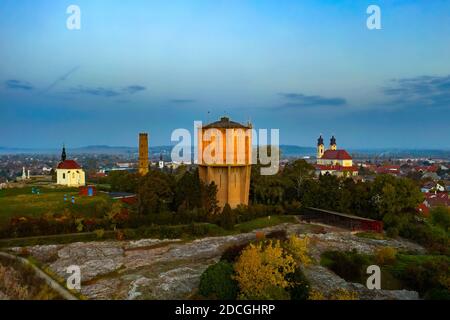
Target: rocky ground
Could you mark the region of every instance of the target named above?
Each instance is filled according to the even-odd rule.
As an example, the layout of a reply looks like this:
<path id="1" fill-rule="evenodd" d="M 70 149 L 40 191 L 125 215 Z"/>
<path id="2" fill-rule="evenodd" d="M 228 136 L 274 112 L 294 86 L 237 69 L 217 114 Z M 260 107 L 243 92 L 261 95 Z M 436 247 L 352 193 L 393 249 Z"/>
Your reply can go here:
<path id="1" fill-rule="evenodd" d="M 82 277 L 82 286 L 81 293 L 89 299 L 185 299 L 190 297 L 197 288 L 201 274 L 210 265 L 218 261 L 224 250 L 231 245 L 245 243 L 255 239 L 257 231 L 266 233 L 277 230 L 286 230 L 288 234 L 303 234 L 311 237 L 311 255 L 317 259 L 324 250 L 334 249 L 349 250 L 354 248 L 362 252 L 372 252 L 380 246 L 389 246 L 411 251 L 423 251 L 421 247 L 402 240 L 377 240 L 360 238 L 348 232 L 329 227 L 319 228 L 303 223 L 297 224 L 285 224 L 237 235 L 205 238 L 192 241 L 145 239 L 137 241 L 111 241 L 34 246 L 26 248 L 27 252 L 45 266 L 63 278 L 67 278 L 66 268 L 72 265 L 80 266 Z M 375 294 L 361 285 L 348 283 L 330 271 L 318 265 L 307 268 L 306 273 L 313 286 L 325 291 L 340 287 L 357 290 L 361 298 L 394 299 L 418 299 L 416 292 L 380 292 Z M 24 249 L 12 248 L 11 250 L 24 253 Z"/>

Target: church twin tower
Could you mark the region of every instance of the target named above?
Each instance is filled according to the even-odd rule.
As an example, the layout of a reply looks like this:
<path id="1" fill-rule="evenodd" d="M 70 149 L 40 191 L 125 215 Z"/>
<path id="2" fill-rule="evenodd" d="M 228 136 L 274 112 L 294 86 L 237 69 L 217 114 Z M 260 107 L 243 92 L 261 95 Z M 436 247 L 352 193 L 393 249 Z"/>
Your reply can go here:
<path id="1" fill-rule="evenodd" d="M 317 152 L 317 159 L 321 159 L 325 152 L 325 150 L 324 141 L 322 137 L 322 135 L 320 135 L 319 139 L 318 137 Z M 337 150 L 336 138 L 333 135 L 330 140 L 330 146 L 329 150 Z"/>

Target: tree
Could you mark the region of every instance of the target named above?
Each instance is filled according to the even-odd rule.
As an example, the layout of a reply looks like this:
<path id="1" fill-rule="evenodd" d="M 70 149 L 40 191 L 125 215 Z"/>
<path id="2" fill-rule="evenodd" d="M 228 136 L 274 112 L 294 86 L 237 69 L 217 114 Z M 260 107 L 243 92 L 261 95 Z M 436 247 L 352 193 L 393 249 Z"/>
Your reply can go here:
<path id="1" fill-rule="evenodd" d="M 314 171 L 315 171 L 313 166 L 302 159 L 291 162 L 287 165 L 283 171 L 283 175 L 289 182 L 295 192 L 295 197 L 299 201 L 302 194 L 302 190 L 304 187 L 304 181 L 314 178 Z"/>
<path id="2" fill-rule="evenodd" d="M 158 170 L 152 170 L 145 176 L 141 178 L 137 189 L 138 209 L 139 214 L 159 213 L 167 210 L 171 207 L 173 200 L 173 178 L 169 175 Z"/>
<path id="3" fill-rule="evenodd" d="M 435 225 L 442 228 L 442 229 L 446 231 L 450 231 L 450 209 L 447 207 L 438 207 L 433 209 L 432 209 L 430 214 L 431 222 Z"/>
<path id="4" fill-rule="evenodd" d="M 423 196 L 417 186 L 410 179 L 404 178 L 399 178 L 389 175 L 378 175 L 376 178 L 371 187 L 371 199 L 378 215 L 377 219 L 382 219 L 387 214 L 399 214 L 403 212 L 414 212 L 418 204 L 423 200 Z"/>
<path id="5" fill-rule="evenodd" d="M 284 290 L 291 285 L 286 278 L 287 275 L 295 271 L 296 264 L 293 257 L 285 252 L 281 247 L 279 241 L 270 241 L 266 244 L 261 243 L 257 244 L 250 244 L 242 253 L 235 265 L 236 279 L 239 285 L 240 291 L 240 299 L 273 299 L 279 297 L 284 294 L 288 293 Z"/>
<path id="6" fill-rule="evenodd" d="M 174 209 L 177 210 L 181 205 L 185 210 L 190 210 L 201 207 L 201 198 L 202 188 L 200 180 L 197 171 L 193 173 L 186 171 L 178 180 L 175 186 L 174 205 Z"/>
<path id="7" fill-rule="evenodd" d="M 112 191 L 127 192 L 136 193 L 140 179 L 140 176 L 136 173 L 131 173 L 124 171 L 114 171 L 108 174 L 107 182 L 110 184 Z"/>
<path id="8" fill-rule="evenodd" d="M 201 204 L 207 214 L 212 215 L 213 215 L 217 214 L 219 210 L 217 198 L 216 199 L 217 191 L 217 187 L 213 181 L 209 185 L 204 183 L 201 183 Z"/>
<path id="9" fill-rule="evenodd" d="M 228 203 L 226 203 L 223 209 L 219 219 L 219 225 L 223 228 L 229 230 L 233 229 L 233 228 L 236 223 L 236 217 L 233 211 Z"/>

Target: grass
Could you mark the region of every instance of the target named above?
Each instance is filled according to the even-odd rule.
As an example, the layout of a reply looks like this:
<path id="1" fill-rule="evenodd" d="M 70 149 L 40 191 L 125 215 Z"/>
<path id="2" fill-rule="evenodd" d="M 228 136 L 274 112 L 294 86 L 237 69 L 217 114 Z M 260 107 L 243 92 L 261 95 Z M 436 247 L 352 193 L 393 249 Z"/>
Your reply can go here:
<path id="1" fill-rule="evenodd" d="M 30 186 L 25 188 L 5 189 L 0 191 L 0 227 L 9 222 L 12 217 L 26 216 L 33 217 L 38 217 L 47 213 L 62 213 L 65 208 L 69 208 L 73 213 L 82 215 L 88 217 L 94 215 L 97 206 L 104 206 L 109 204 L 112 200 L 105 194 L 99 194 L 93 197 L 79 196 L 77 188 L 59 188 L 55 189 L 45 188 L 40 188 L 40 194 L 32 194 Z M 75 196 L 75 204 L 71 203 L 71 196 Z M 63 201 L 65 193 L 67 196 L 67 201 Z"/>
<path id="2" fill-rule="evenodd" d="M 274 215 L 276 216 L 264 217 L 258 218 L 250 221 L 235 225 L 235 230 L 241 233 L 249 232 L 256 229 L 264 228 L 274 226 L 283 223 L 296 223 L 297 221 L 294 216 L 284 215 Z"/>
<path id="3" fill-rule="evenodd" d="M 362 238 L 378 240 L 384 240 L 389 239 L 383 233 L 373 232 L 358 232 L 357 234 L 356 232 L 356 236 Z"/>

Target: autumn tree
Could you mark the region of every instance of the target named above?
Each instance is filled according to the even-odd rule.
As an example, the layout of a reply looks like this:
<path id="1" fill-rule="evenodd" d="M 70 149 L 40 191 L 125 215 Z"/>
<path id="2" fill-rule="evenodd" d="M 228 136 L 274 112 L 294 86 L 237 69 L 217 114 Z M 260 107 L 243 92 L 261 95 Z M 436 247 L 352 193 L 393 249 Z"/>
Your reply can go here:
<path id="1" fill-rule="evenodd" d="M 239 284 L 240 292 L 239 298 L 244 299 L 283 299 L 288 298 L 288 294 L 285 289 L 291 286 L 285 276 L 294 272 L 296 265 L 294 258 L 285 252 L 278 241 L 273 242 L 269 241 L 268 243 L 250 244 L 242 253 L 235 265 L 235 278 Z"/>

